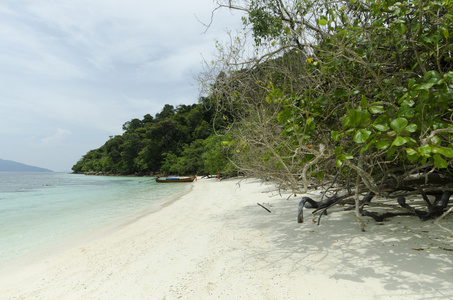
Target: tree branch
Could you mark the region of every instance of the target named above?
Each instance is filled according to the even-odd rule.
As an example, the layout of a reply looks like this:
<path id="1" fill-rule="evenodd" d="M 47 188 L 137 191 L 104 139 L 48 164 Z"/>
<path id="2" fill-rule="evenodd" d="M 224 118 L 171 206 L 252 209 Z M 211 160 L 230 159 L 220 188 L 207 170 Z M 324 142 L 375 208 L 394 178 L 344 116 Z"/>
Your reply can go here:
<path id="1" fill-rule="evenodd" d="M 441 128 L 443 129 L 438 129 L 431 131 L 430 135 L 427 137 L 421 140 L 422 147 L 428 144 L 431 140 L 432 139 L 439 133 L 446 133 L 448 132 L 453 133 L 453 128 Z"/>

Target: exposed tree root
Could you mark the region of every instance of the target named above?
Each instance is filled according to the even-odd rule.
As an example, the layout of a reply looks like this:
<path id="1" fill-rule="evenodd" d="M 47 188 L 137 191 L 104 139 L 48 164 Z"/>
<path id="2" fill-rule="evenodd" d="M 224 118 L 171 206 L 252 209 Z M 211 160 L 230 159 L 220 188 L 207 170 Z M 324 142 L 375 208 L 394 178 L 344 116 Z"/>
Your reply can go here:
<path id="1" fill-rule="evenodd" d="M 411 191 L 416 190 L 422 197 L 428 210 L 423 210 L 417 209 L 406 203 L 406 197 L 402 196 L 397 196 L 397 204 L 407 212 L 392 212 L 378 213 L 365 210 L 365 206 L 371 206 L 371 201 L 376 194 L 370 191 L 363 199 L 359 201 L 359 209 L 360 215 L 370 217 L 379 222 L 392 217 L 404 215 L 412 215 L 416 216 L 422 221 L 438 218 L 435 222 L 444 217 L 453 210 L 453 207 L 446 211 L 450 198 L 453 193 L 453 183 L 448 183 L 441 189 L 437 188 L 433 189 L 425 188 L 418 186 L 414 188 L 403 187 L 392 190 L 392 194 L 398 191 Z M 336 195 L 331 197 L 327 196 L 321 201 L 316 201 L 308 197 L 302 197 L 298 207 L 298 223 L 303 223 L 303 208 L 311 208 L 316 209 L 311 213 L 315 214 L 321 211 L 317 222 L 319 226 L 322 215 L 328 215 L 326 210 L 340 203 L 353 205 L 354 209 L 356 206 L 355 201 L 346 198 L 353 194 L 347 193 L 340 196 Z M 433 202 L 429 201 L 428 194 L 435 197 Z M 362 231 L 363 229 L 363 220 L 361 224 Z"/>

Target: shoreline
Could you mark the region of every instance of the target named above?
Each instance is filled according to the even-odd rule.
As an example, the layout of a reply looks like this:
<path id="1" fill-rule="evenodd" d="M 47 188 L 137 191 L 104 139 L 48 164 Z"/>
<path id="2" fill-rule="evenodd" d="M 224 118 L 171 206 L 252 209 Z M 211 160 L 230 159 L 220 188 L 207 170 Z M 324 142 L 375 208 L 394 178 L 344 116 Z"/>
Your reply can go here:
<path id="1" fill-rule="evenodd" d="M 415 217 L 396 217 L 382 225 L 365 218 L 367 232 L 360 232 L 352 213 L 335 207 L 328 216 L 324 216 L 320 227 L 311 222 L 311 211 L 304 210 L 306 222 L 301 224 L 296 223 L 297 207 L 300 197 L 288 199 L 265 191 L 273 189 L 272 185 L 252 179 L 231 179 L 219 181 L 215 179 L 199 179 L 186 194 L 162 204 L 157 211 L 138 216 L 120 228 L 92 240 L 49 255 L 18 270 L 13 270 L 0 276 L 0 298 L 76 299 L 87 298 L 110 299 L 116 298 L 147 299 L 247 299 L 387 299 L 393 297 L 400 299 L 453 298 L 453 257 L 447 249 L 453 248 L 453 239 L 431 221 L 421 222 Z M 449 215 L 442 225 L 452 228 L 453 218 Z M 256 204 L 263 204 L 271 213 Z"/>
<path id="2" fill-rule="evenodd" d="M 28 265 L 34 264 L 54 254 L 58 254 L 73 248 L 79 247 L 85 244 L 95 241 L 113 234 L 118 231 L 134 223 L 140 219 L 148 216 L 177 201 L 186 194 L 190 192 L 193 188 L 192 186 L 183 191 L 179 192 L 164 199 L 150 203 L 147 208 L 141 210 L 134 214 L 127 214 L 113 222 L 109 222 L 102 225 L 96 224 L 96 226 L 87 230 L 80 231 L 73 236 L 53 243 L 47 246 L 38 248 L 24 254 L 22 254 L 11 259 L 0 263 L 0 281 L 4 274 L 8 274 L 10 271 L 18 268 L 21 269 Z"/>

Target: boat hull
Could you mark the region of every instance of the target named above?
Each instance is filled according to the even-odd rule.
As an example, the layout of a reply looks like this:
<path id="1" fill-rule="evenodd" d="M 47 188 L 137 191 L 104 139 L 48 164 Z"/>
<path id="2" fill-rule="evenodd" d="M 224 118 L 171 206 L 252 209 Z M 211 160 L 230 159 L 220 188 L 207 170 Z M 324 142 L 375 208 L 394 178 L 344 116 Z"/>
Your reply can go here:
<path id="1" fill-rule="evenodd" d="M 159 179 L 159 177 L 156 178 L 156 182 L 161 183 L 168 183 L 185 182 L 193 182 L 196 178 L 196 176 L 192 176 L 194 177 L 181 178 L 177 178 L 169 179 L 170 178 L 164 179 Z"/>

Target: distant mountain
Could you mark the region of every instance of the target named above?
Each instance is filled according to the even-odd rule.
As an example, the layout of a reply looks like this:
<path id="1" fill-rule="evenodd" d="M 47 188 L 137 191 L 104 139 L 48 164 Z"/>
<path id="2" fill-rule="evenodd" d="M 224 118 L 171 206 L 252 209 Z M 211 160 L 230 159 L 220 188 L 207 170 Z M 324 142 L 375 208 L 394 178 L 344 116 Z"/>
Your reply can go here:
<path id="1" fill-rule="evenodd" d="M 0 172 L 52 172 L 54 171 L 48 169 L 36 167 L 16 162 L 7 160 L 0 159 Z"/>

